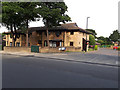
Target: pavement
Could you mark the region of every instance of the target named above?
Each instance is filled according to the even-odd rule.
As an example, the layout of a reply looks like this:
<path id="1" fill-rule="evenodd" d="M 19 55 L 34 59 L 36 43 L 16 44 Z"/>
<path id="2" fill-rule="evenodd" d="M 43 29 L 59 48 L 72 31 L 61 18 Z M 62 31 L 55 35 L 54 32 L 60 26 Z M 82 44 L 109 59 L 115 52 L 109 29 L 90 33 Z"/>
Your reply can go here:
<path id="1" fill-rule="evenodd" d="M 118 63 L 118 52 L 117 50 L 113 50 L 102 48 L 98 49 L 100 50 L 94 51 L 90 51 L 85 53 L 83 52 L 74 52 L 58 53 L 29 53 L 21 52 L 23 53 L 19 52 L 8 52 L 0 51 L 0 53 L 4 54 L 5 55 L 14 55 L 28 57 L 44 58 L 52 59 L 61 60 L 67 61 L 78 62 L 84 63 L 95 64 L 105 65 L 112 66 L 119 66 Z"/>

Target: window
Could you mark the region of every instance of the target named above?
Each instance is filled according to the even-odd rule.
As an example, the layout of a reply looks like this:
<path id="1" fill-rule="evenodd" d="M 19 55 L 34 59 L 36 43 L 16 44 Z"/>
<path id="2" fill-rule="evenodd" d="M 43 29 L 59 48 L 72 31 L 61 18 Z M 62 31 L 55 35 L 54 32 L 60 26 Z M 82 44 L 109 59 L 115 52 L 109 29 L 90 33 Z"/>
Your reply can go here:
<path id="1" fill-rule="evenodd" d="M 70 35 L 74 35 L 74 32 L 72 31 L 71 30 Z"/>
<path id="2" fill-rule="evenodd" d="M 70 46 L 73 46 L 73 42 L 70 42 Z"/>
<path id="3" fill-rule="evenodd" d="M 10 46 L 12 46 L 12 42 L 10 42 Z"/>
<path id="4" fill-rule="evenodd" d="M 60 47 L 62 47 L 62 42 L 60 42 Z"/>
<path id="5" fill-rule="evenodd" d="M 30 46 L 30 43 L 28 43 L 28 46 Z"/>
<path id="6" fill-rule="evenodd" d="M 53 47 L 56 47 L 56 42 L 53 42 Z"/>
<path id="7" fill-rule="evenodd" d="M 42 44 L 42 41 L 40 40 L 38 40 L 38 44 Z"/>
<path id="8" fill-rule="evenodd" d="M 44 42 L 44 45 L 45 47 L 48 46 L 47 41 L 46 39 Z"/>
<path id="9" fill-rule="evenodd" d="M 18 41 L 16 44 L 17 47 L 20 47 L 20 43 Z"/>

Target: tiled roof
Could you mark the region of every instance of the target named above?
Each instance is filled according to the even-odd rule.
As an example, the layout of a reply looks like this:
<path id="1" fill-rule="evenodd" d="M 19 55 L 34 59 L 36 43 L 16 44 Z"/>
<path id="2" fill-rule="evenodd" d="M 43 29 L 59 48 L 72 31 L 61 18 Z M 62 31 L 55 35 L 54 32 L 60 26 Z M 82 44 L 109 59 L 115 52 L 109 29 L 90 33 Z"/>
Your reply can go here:
<path id="1" fill-rule="evenodd" d="M 49 28 L 49 30 L 65 30 L 63 31 L 67 30 L 65 31 L 70 30 L 74 30 L 75 31 L 76 30 L 82 32 L 91 34 L 89 32 L 84 29 L 78 27 L 76 23 L 68 23 L 66 24 L 61 24 L 61 26 L 60 26 Z M 44 27 L 32 27 L 28 29 L 30 30 L 28 31 L 33 31 L 46 30 L 48 28 Z"/>
<path id="2" fill-rule="evenodd" d="M 84 29 L 78 27 L 76 23 L 68 23 L 66 24 L 61 24 L 61 26 L 56 26 L 55 28 L 55 26 L 51 28 L 49 28 L 49 32 L 51 30 L 58 30 L 61 31 L 59 30 L 64 31 L 74 31 L 72 30 L 77 31 L 78 31 L 90 34 L 92 34 Z M 31 27 L 28 29 L 30 34 L 32 32 L 35 31 L 45 31 L 47 29 L 44 25 L 44 27 Z M 5 32 L 7 34 L 12 32 Z M 20 31 L 19 32 L 20 34 Z"/>

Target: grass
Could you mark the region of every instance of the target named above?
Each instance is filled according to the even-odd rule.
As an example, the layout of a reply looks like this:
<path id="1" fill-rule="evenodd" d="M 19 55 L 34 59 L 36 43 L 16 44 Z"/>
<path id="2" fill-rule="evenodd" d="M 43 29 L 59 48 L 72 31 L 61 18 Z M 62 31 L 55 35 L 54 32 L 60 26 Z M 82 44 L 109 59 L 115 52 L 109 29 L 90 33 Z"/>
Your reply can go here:
<path id="1" fill-rule="evenodd" d="M 89 48 L 88 51 L 94 51 L 94 49 Z"/>

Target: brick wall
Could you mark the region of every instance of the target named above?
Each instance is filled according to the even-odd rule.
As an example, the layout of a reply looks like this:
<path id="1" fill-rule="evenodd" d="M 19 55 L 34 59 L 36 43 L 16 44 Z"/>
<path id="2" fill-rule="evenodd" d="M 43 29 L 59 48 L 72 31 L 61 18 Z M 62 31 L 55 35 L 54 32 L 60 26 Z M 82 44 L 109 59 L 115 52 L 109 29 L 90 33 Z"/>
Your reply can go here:
<path id="1" fill-rule="evenodd" d="M 4 51 L 9 52 L 31 52 L 31 48 L 27 47 L 29 48 L 25 47 L 4 47 Z"/>

